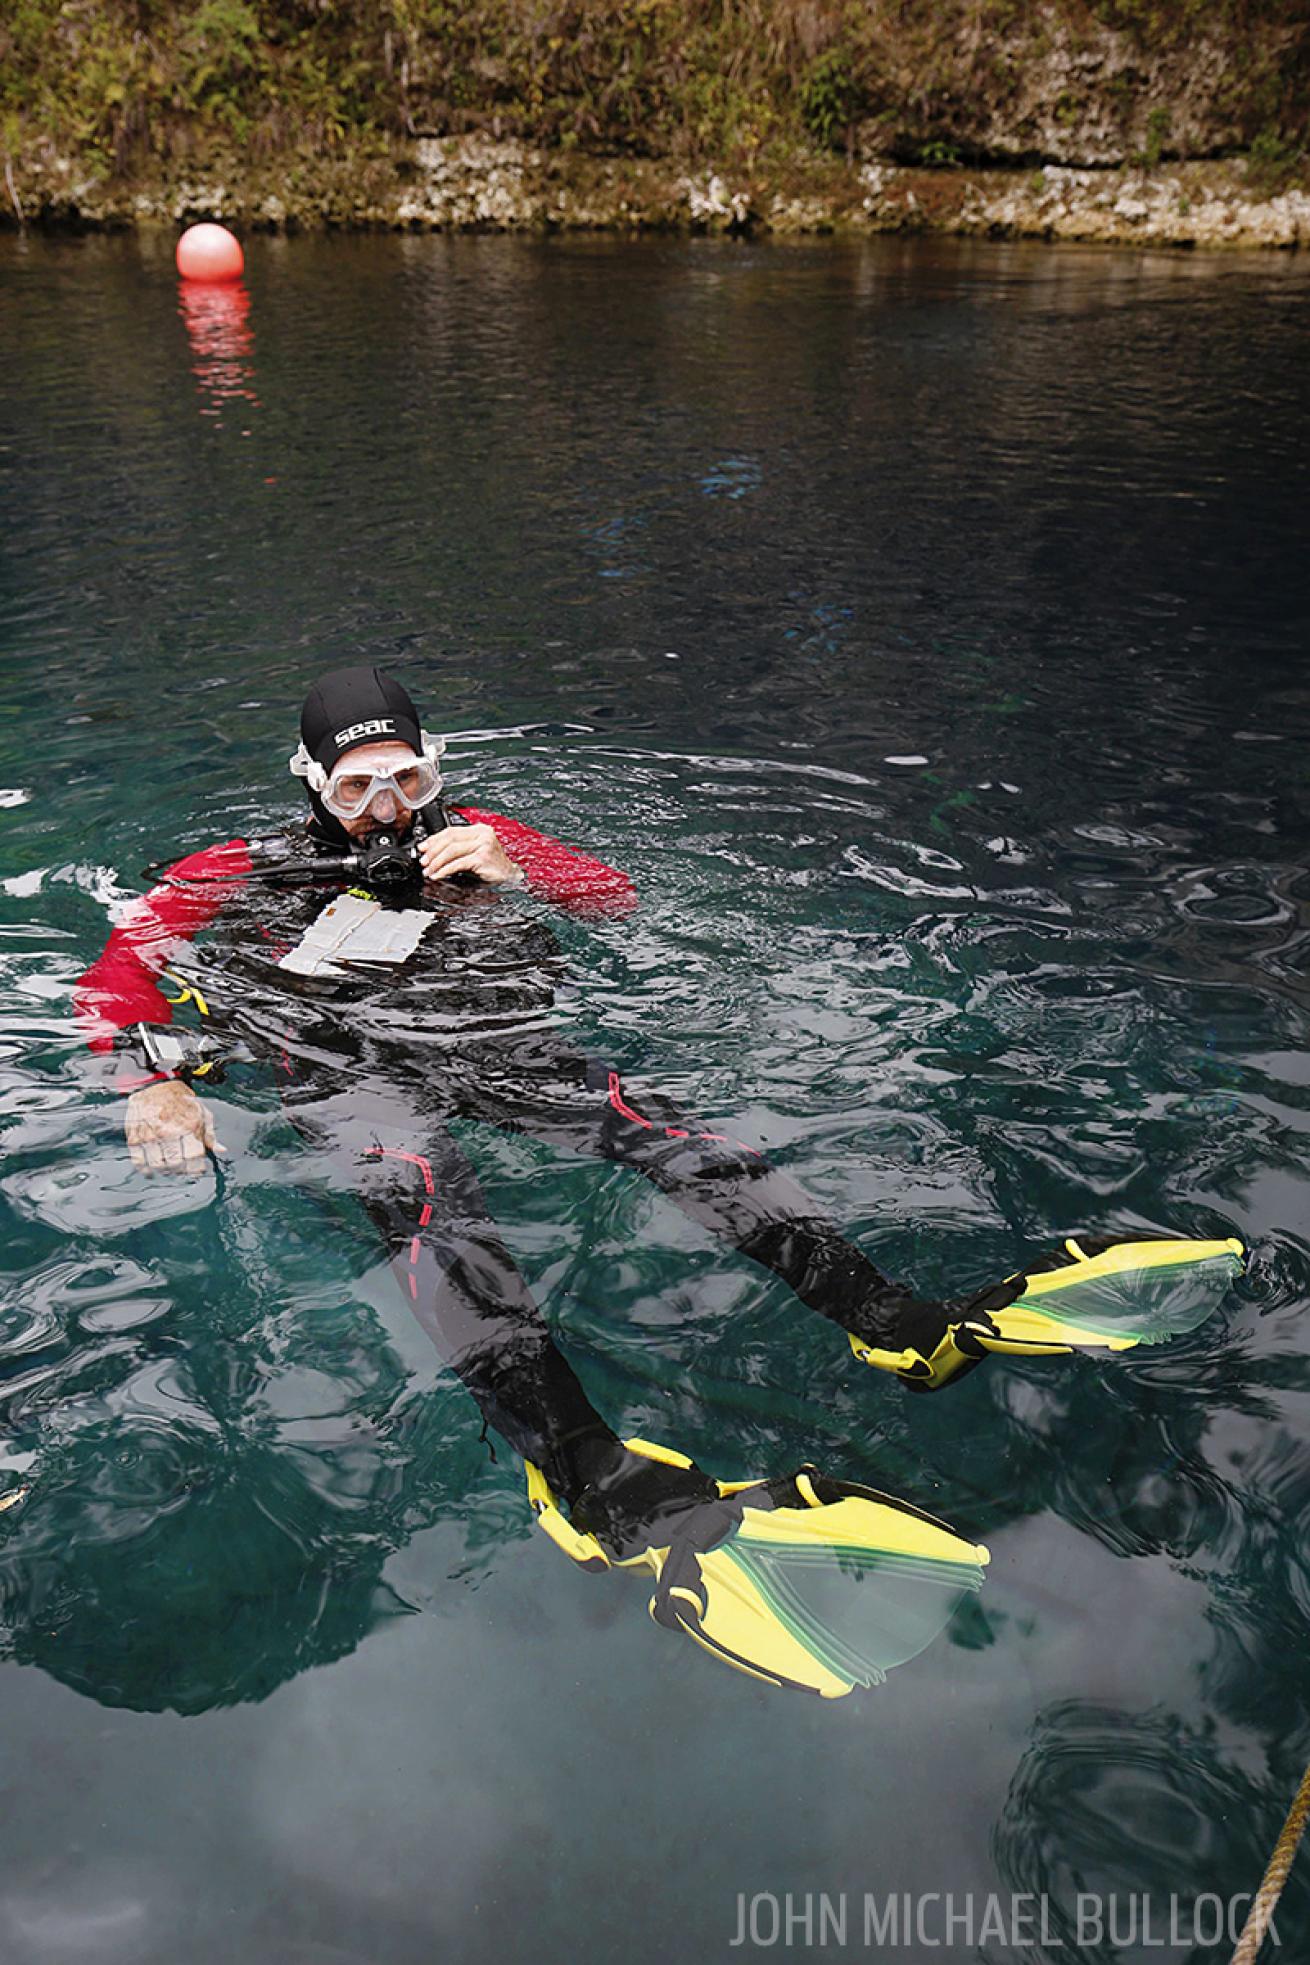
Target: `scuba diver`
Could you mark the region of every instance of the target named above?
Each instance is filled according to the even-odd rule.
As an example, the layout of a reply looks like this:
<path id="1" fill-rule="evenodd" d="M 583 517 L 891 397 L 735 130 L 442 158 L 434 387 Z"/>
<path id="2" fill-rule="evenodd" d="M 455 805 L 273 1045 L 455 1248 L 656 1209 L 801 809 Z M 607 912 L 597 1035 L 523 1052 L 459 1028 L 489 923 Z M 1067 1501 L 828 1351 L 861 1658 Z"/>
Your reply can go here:
<path id="1" fill-rule="evenodd" d="M 1058 1255 L 960 1302 L 930 1302 L 882 1274 L 801 1188 L 754 1150 L 628 1088 L 617 1070 L 572 1048 L 550 1021 L 563 964 L 550 930 L 512 900 L 521 887 L 572 913 L 623 913 L 636 903 L 626 875 L 513 819 L 447 800 L 440 765 L 445 742 L 428 734 L 401 682 L 368 666 L 333 671 L 308 692 L 291 767 L 311 807 L 303 828 L 274 839 L 230 840 L 180 858 L 121 919 L 76 988 L 76 1009 L 125 1102 L 126 1144 L 147 1174 L 192 1175 L 223 1149 L 198 1088 L 241 1062 L 273 1070 L 288 1119 L 373 1218 L 407 1305 L 493 1426 L 524 1460 L 536 1519 L 584 1567 L 646 1566 L 657 1578 L 651 1614 L 756 1677 L 837 1697 L 920 1651 L 980 1579 L 986 1553 L 904 1502 L 806 1468 L 777 1479 L 725 1485 L 670 1448 L 619 1438 L 589 1401 L 508 1252 L 450 1122 L 479 1121 L 636 1170 L 697 1223 L 786 1281 L 803 1303 L 844 1330 L 857 1357 L 925 1390 L 964 1375 L 991 1352 L 1121 1348 L 1140 1340 L 1116 1322 L 1116 1305 L 1145 1274 L 1164 1286 L 1164 1322 L 1185 1273 L 1188 1304 L 1231 1275 L 1240 1243 L 1070 1241 Z M 878 1569 L 881 1611 L 854 1636 L 837 1631 L 809 1585 L 823 1572 Z M 1050 1314 L 1050 1295 L 1070 1285 L 1084 1321 Z M 197 1013 L 197 1029 L 174 1024 L 178 1004 Z"/>

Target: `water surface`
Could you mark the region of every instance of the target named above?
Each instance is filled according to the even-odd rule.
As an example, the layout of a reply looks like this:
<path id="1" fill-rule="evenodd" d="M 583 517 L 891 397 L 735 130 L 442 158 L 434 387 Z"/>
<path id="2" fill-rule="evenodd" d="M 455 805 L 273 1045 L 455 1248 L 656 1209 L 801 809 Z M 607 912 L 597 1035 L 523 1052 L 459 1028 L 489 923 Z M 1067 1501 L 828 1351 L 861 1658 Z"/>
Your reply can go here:
<path id="1" fill-rule="evenodd" d="M 27 239 L 3 246 L 4 719 L 0 744 L 4 1293 L 0 1321 L 0 1482 L 32 1489 L 0 1522 L 5 1964 L 471 1959 L 729 1957 L 740 1893 L 845 1893 L 858 1957 L 864 1892 L 1047 1893 L 1064 1949 L 956 1941 L 960 1958 L 1207 1958 L 1213 1946 L 1072 1945 L 1076 1893 L 1223 1898 L 1254 1887 L 1306 1757 L 1308 1131 L 1307 451 L 1309 278 L 1298 262 L 883 241 L 861 246 L 410 239 L 255 242 L 244 292 L 220 307 L 178 294 L 165 242 Z M 559 925 L 578 980 L 561 1013 L 573 1035 L 785 1164 L 886 1268 L 937 1294 L 999 1276 L 1072 1229 L 1242 1235 L 1254 1260 L 1221 1315 L 1181 1342 L 1112 1361 L 995 1362 L 936 1399 L 909 1400 L 769 1278 L 707 1242 L 633 1177 L 489 1132 L 467 1140 L 511 1247 L 595 1402 L 621 1430 L 675 1443 L 726 1479 L 814 1460 L 927 1505 L 993 1550 L 980 1603 L 878 1692 L 830 1706 L 757 1688 L 650 1625 L 639 1580 L 583 1576 L 530 1527 L 519 1468 L 407 1318 L 364 1221 L 314 1206 L 274 1092 L 234 1076 L 218 1100 L 228 1167 L 190 1189 L 153 1187 L 125 1166 L 118 1110 L 88 1082 L 69 994 L 150 860 L 291 815 L 295 706 L 317 671 L 355 659 L 396 667 L 451 742 L 455 786 L 628 867 L 644 899 L 628 922 Z M 1304 1924 L 1310 1892 L 1296 1877 L 1283 1924 Z"/>

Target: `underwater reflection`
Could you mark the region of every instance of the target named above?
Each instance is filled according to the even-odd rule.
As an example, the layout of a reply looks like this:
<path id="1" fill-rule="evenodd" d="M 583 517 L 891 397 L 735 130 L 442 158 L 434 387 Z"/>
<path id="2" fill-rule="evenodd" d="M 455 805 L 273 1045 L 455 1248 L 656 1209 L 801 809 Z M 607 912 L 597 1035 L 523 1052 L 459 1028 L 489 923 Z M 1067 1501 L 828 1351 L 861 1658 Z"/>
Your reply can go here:
<path id="1" fill-rule="evenodd" d="M 227 405 L 243 402 L 258 406 L 255 382 L 253 331 L 249 322 L 250 297 L 243 280 L 221 284 L 184 280 L 179 283 L 179 309 L 187 332 L 203 415 L 218 418 Z"/>
<path id="2" fill-rule="evenodd" d="M 1007 1888 L 1044 1905 L 1048 1942 L 1025 1954 L 1044 1965 L 1074 1954 L 1082 1965 L 1145 1957 L 1157 1952 L 1187 1960 L 1225 1956 L 1239 1932 L 1282 1816 L 1287 1797 L 1278 1782 L 1260 1782 L 1238 1767 L 1212 1729 L 1165 1708 L 1136 1713 L 1084 1700 L 1065 1700 L 1039 1712 L 993 1839 L 998 1868 Z M 1295 1878 L 1277 1917 L 1285 1937 L 1304 1923 L 1305 1881 Z"/>
<path id="3" fill-rule="evenodd" d="M 468 1439 L 457 1400 L 404 1391 L 404 1371 L 389 1346 L 359 1336 L 349 1309 L 312 1320 L 304 1312 L 247 1326 L 212 1304 L 74 1351 L 55 1334 L 4 1387 L 15 1440 L 34 1446 L 39 1473 L 21 1506 L 0 1516 L 0 1658 L 31 1664 L 105 1706 L 189 1715 L 266 1696 L 297 1673 L 347 1655 L 378 1625 L 420 1608 L 397 1594 L 382 1574 L 389 1556 L 439 1519 L 459 1518 L 462 1576 L 482 1574 L 497 1546 L 526 1524 L 481 1518 L 465 1492 L 480 1449 Z M 221 1350 L 188 1341 L 204 1323 L 220 1329 Z M 18 1288 L 28 1294 L 47 1280 L 39 1275 Z"/>

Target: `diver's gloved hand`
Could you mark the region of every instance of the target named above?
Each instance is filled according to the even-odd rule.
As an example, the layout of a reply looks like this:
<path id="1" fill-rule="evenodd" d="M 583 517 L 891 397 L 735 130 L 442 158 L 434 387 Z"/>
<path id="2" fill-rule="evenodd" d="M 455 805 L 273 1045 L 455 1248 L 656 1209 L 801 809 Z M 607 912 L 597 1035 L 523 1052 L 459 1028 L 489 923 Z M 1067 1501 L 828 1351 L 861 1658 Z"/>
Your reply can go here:
<path id="1" fill-rule="evenodd" d="M 611 1435 L 596 1433 L 579 1440 L 571 1453 L 572 1466 L 581 1485 L 569 1510 L 573 1528 L 594 1535 L 613 1559 L 621 1562 L 688 1537 L 696 1549 L 710 1549 L 730 1533 L 740 1519 L 740 1508 L 722 1499 L 717 1484 L 696 1467 L 672 1465 L 632 1452 Z"/>

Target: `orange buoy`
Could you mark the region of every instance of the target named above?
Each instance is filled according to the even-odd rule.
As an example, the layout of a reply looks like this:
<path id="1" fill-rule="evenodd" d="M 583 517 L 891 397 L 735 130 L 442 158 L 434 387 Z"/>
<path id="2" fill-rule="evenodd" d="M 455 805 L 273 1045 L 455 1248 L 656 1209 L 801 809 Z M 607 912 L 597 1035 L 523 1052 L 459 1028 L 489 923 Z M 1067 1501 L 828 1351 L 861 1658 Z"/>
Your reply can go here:
<path id="1" fill-rule="evenodd" d="M 213 223 L 201 223 L 189 227 L 178 240 L 175 256 L 178 273 L 185 279 L 201 282 L 226 282 L 240 278 L 245 268 L 242 247 L 235 236 L 223 226 Z"/>

